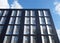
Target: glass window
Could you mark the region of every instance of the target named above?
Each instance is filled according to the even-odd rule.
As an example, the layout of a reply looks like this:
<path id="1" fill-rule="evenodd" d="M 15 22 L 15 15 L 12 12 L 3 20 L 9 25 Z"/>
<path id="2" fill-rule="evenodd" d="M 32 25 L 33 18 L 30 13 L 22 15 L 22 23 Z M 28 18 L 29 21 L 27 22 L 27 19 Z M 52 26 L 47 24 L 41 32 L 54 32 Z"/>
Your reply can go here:
<path id="1" fill-rule="evenodd" d="M 25 24 L 29 24 L 29 17 L 25 17 Z"/>
<path id="2" fill-rule="evenodd" d="M 42 43 L 48 43 L 48 41 L 47 36 L 41 36 L 42 38 Z"/>
<path id="3" fill-rule="evenodd" d="M 6 34 L 12 34 L 13 32 L 14 26 L 8 25 L 7 29 Z"/>
<path id="4" fill-rule="evenodd" d="M 11 17 L 9 23 L 10 24 L 14 24 L 15 22 L 15 17 Z"/>
<path id="5" fill-rule="evenodd" d="M 21 20 L 21 18 L 20 17 L 16 17 L 15 25 L 16 24 L 20 24 Z"/>
<path id="6" fill-rule="evenodd" d="M 39 20 L 40 24 L 45 24 L 44 18 L 43 17 L 39 17 Z"/>
<path id="7" fill-rule="evenodd" d="M 48 34 L 52 34 L 54 32 L 52 26 L 47 25 Z"/>
<path id="8" fill-rule="evenodd" d="M 31 34 L 36 34 L 36 26 L 32 26 L 31 24 Z"/>
<path id="9" fill-rule="evenodd" d="M 10 43 L 11 37 L 12 36 L 5 36 L 3 43 Z"/>
<path id="10" fill-rule="evenodd" d="M 0 24 L 0 34 L 1 34 L 4 26 L 1 26 Z"/>
<path id="11" fill-rule="evenodd" d="M 3 14 L 3 16 L 7 16 L 8 14 L 8 10 L 5 10 Z"/>
<path id="12" fill-rule="evenodd" d="M 31 17 L 31 24 L 36 24 L 36 19 L 33 17 Z"/>
<path id="13" fill-rule="evenodd" d="M 49 16 L 49 12 L 47 10 L 43 10 L 44 16 Z"/>
<path id="14" fill-rule="evenodd" d="M 23 36 L 23 43 L 29 43 L 29 37 L 27 36 Z"/>
<path id="15" fill-rule="evenodd" d="M 18 43 L 18 36 L 12 36 L 12 38 L 11 43 Z"/>
<path id="16" fill-rule="evenodd" d="M 46 34 L 46 26 L 40 25 L 41 33 L 42 34 Z"/>
<path id="17" fill-rule="evenodd" d="M 31 16 L 35 16 L 35 11 L 32 11 L 31 9 L 30 14 Z"/>
<path id="18" fill-rule="evenodd" d="M 0 16 L 4 15 L 3 14 L 3 11 L 1 9 L 0 11 Z"/>
<path id="19" fill-rule="evenodd" d="M 1 24 L 5 24 L 6 20 L 7 19 L 8 20 L 6 17 L 2 17 L 0 23 Z"/>
<path id="20" fill-rule="evenodd" d="M 22 15 L 22 11 L 18 10 L 17 12 L 17 16 L 21 16 Z"/>
<path id="21" fill-rule="evenodd" d="M 19 34 L 20 26 L 15 25 L 14 28 L 13 34 L 17 34 L 18 35 Z"/>
<path id="22" fill-rule="evenodd" d="M 49 39 L 50 43 L 56 43 L 54 38 L 56 37 L 53 36 L 49 36 Z"/>
<path id="23" fill-rule="evenodd" d="M 29 34 L 29 26 L 26 26 L 25 24 L 24 29 L 24 34 Z"/>
<path id="24" fill-rule="evenodd" d="M 43 16 L 43 11 L 38 10 L 38 14 L 39 16 Z"/>
<path id="25" fill-rule="evenodd" d="M 35 36 L 31 36 L 31 43 L 36 43 L 36 37 Z"/>
<path id="26" fill-rule="evenodd" d="M 25 12 L 25 16 L 29 16 L 29 11 L 26 10 Z"/>
<path id="27" fill-rule="evenodd" d="M 13 10 L 11 16 L 16 16 L 17 15 L 17 11 Z"/>
<path id="28" fill-rule="evenodd" d="M 50 18 L 46 17 L 45 18 L 46 24 L 51 24 L 51 22 Z"/>

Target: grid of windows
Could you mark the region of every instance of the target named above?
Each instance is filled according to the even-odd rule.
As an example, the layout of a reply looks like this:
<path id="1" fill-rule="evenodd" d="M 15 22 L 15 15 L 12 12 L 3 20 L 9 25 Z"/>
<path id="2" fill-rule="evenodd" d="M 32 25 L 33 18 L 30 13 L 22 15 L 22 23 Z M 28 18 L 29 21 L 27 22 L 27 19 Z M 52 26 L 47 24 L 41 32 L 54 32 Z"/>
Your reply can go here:
<path id="1" fill-rule="evenodd" d="M 3 9 L 5 10 L 0 10 L 0 43 L 59 43 L 59 41 L 57 41 L 58 39 L 55 28 L 54 27 L 54 26 L 51 16 L 49 12 L 49 9 L 34 9 L 36 10 L 32 9 L 19 9 L 21 10 L 17 9 L 16 10 L 14 9 L 9 10 L 11 9 L 7 10 L 9 9 L 7 9 Z"/>

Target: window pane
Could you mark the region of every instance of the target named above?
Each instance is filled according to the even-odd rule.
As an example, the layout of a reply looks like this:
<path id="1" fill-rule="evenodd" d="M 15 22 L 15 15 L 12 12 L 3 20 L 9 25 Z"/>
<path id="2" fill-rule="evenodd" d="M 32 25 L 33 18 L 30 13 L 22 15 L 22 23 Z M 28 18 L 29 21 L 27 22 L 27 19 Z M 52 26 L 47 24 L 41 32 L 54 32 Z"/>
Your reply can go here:
<path id="1" fill-rule="evenodd" d="M 35 36 L 31 36 L 31 43 L 36 43 L 36 37 Z"/>
<path id="2" fill-rule="evenodd" d="M 17 11 L 13 10 L 11 16 L 16 16 L 17 15 Z"/>
<path id="3" fill-rule="evenodd" d="M 29 24 L 29 17 L 25 17 L 25 24 Z"/>
<path id="4" fill-rule="evenodd" d="M 40 25 L 41 33 L 42 34 L 46 34 L 46 26 Z"/>
<path id="5" fill-rule="evenodd" d="M 14 28 L 13 34 L 17 34 L 18 35 L 19 34 L 20 26 L 15 25 Z"/>
<path id="6" fill-rule="evenodd" d="M 35 16 L 35 11 L 32 11 L 31 9 L 30 14 L 31 16 Z"/>
<path id="7" fill-rule="evenodd" d="M 40 24 L 45 24 L 44 18 L 43 17 L 39 17 L 39 20 Z"/>
<path id="8" fill-rule="evenodd" d="M 53 36 L 49 36 L 49 39 L 50 43 L 57 43 L 55 41 L 55 37 Z"/>
<path id="9" fill-rule="evenodd" d="M 18 36 L 12 36 L 12 38 L 11 43 L 18 43 Z"/>
<path id="10" fill-rule="evenodd" d="M 46 24 L 51 24 L 51 22 L 50 18 L 46 17 L 45 18 Z"/>
<path id="11" fill-rule="evenodd" d="M 48 43 L 48 41 L 47 36 L 41 36 L 42 38 L 42 43 Z"/>
<path id="12" fill-rule="evenodd" d="M 3 14 L 3 10 L 0 10 L 0 16 L 4 15 Z"/>
<path id="13" fill-rule="evenodd" d="M 12 34 L 13 32 L 14 26 L 8 25 L 7 29 L 6 34 Z"/>
<path id="14" fill-rule="evenodd" d="M 49 12 L 45 10 L 43 10 L 44 16 L 49 16 Z"/>
<path id="15" fill-rule="evenodd" d="M 36 34 L 36 26 L 32 26 L 31 24 L 31 34 Z"/>
<path id="16" fill-rule="evenodd" d="M 16 17 L 15 25 L 16 24 L 20 24 L 21 20 L 21 18 L 20 17 Z"/>
<path id="17" fill-rule="evenodd" d="M 11 17 L 9 23 L 10 24 L 14 24 L 15 22 L 15 17 Z"/>
<path id="18" fill-rule="evenodd" d="M 0 24 L 0 35 L 2 33 L 3 29 L 4 26 L 1 26 Z"/>
<path id="19" fill-rule="evenodd" d="M 5 36 L 3 43 L 10 43 L 11 37 L 12 36 Z"/>
<path id="20" fill-rule="evenodd" d="M 33 17 L 31 17 L 31 24 L 36 24 L 36 19 Z"/>
<path id="21" fill-rule="evenodd" d="M 2 17 L 0 21 L 0 24 L 5 24 L 6 20 L 7 19 L 8 20 L 6 17 Z"/>
<path id="22" fill-rule="evenodd" d="M 9 11 L 7 10 L 5 10 L 3 14 L 3 16 L 7 16 Z"/>
<path id="23" fill-rule="evenodd" d="M 54 32 L 52 26 L 47 25 L 48 34 L 53 34 Z"/>
<path id="24" fill-rule="evenodd" d="M 39 11 L 38 9 L 38 14 L 39 16 L 43 16 L 43 11 Z"/>
<path id="25" fill-rule="evenodd" d="M 24 29 L 24 34 L 29 34 L 29 26 L 26 26 L 25 24 Z"/>
<path id="26" fill-rule="evenodd" d="M 23 43 L 29 43 L 29 37 L 27 36 L 23 36 Z"/>
<path id="27" fill-rule="evenodd" d="M 29 16 L 29 11 L 26 10 L 25 12 L 25 16 Z"/>
<path id="28" fill-rule="evenodd" d="M 22 11 L 18 10 L 17 12 L 17 16 L 21 16 L 22 15 Z"/>

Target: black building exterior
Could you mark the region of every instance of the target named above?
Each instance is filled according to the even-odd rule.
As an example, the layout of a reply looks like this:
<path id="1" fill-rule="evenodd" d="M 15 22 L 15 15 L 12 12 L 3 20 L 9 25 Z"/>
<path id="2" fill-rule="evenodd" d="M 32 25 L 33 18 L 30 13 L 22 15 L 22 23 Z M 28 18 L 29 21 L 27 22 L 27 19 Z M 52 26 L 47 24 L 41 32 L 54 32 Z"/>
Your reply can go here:
<path id="1" fill-rule="evenodd" d="M 0 9 L 0 43 L 59 43 L 59 41 L 55 27 L 53 22 L 52 17 L 50 13 L 50 10 L 48 9 Z"/>

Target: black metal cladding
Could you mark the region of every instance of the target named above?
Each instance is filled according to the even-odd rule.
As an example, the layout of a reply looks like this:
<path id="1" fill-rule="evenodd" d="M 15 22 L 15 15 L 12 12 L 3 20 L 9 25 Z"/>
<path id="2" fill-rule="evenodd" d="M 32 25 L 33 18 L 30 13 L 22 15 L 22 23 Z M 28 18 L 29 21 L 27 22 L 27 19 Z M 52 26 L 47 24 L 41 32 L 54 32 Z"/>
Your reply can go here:
<path id="1" fill-rule="evenodd" d="M 59 43 L 59 40 L 56 32 L 52 18 L 50 13 L 49 9 L 0 9 L 0 43 Z"/>

